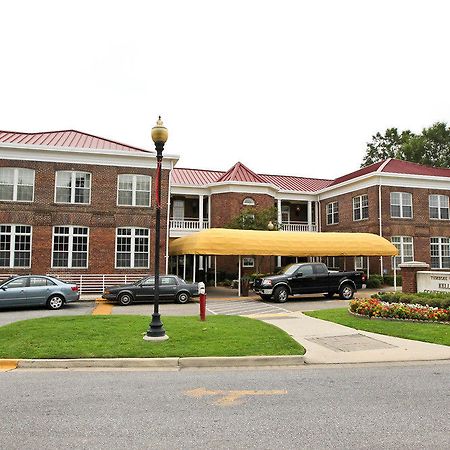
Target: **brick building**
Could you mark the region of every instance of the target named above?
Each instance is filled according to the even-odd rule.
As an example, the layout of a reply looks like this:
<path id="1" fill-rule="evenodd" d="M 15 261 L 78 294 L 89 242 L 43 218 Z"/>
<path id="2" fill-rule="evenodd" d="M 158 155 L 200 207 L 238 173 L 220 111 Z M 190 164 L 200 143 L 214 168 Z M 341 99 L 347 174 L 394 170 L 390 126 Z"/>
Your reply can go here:
<path id="1" fill-rule="evenodd" d="M 153 271 L 154 226 L 155 214 L 153 197 L 156 162 L 155 152 L 130 146 L 76 131 L 37 133 L 0 132 L 0 273 L 147 273 Z M 388 159 L 333 180 L 277 175 L 257 174 L 239 162 L 226 172 L 209 170 L 175 168 L 178 156 L 164 154 L 162 175 L 161 254 L 161 271 L 174 271 L 176 265 L 172 258 L 170 269 L 167 253 L 168 241 L 207 228 L 225 226 L 245 208 L 256 209 L 275 207 L 281 232 L 304 232 L 355 231 L 379 234 L 393 242 L 400 251 L 396 263 L 418 260 L 426 262 L 434 269 L 450 269 L 450 222 L 449 217 L 450 169 L 428 167 L 408 162 Z M 372 273 L 391 273 L 393 261 L 389 258 L 341 258 L 331 254 L 325 261 L 329 266 L 344 269 L 362 268 Z M 218 270 L 237 274 L 236 257 L 217 257 Z M 190 279 L 194 263 L 191 257 L 178 257 L 177 265 Z M 264 262 L 263 270 L 271 270 L 294 260 L 275 256 Z M 255 255 L 247 255 L 243 260 L 244 271 L 253 272 L 259 265 Z M 204 271 L 212 265 L 212 258 L 198 257 L 196 268 Z"/>
<path id="2" fill-rule="evenodd" d="M 69 272 L 98 274 L 124 272 L 146 273 L 153 270 L 154 227 L 155 217 L 152 192 L 156 165 L 156 154 L 152 151 L 141 149 L 72 130 L 58 132 L 38 133 L 0 132 L 0 270 L 4 273 L 65 273 Z M 179 157 L 165 155 L 162 172 L 162 200 L 166 205 L 169 197 L 169 174 Z M 162 212 L 161 254 L 166 252 L 167 207 Z M 162 258 L 161 271 L 165 272 L 165 262 Z"/>

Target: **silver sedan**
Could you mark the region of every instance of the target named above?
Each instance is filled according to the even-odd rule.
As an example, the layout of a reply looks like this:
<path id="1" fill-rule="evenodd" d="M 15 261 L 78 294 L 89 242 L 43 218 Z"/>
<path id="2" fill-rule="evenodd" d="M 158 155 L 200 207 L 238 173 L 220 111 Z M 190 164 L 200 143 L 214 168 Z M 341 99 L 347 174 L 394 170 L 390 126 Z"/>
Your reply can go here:
<path id="1" fill-rule="evenodd" d="M 63 281 L 53 277 L 40 275 L 28 275 L 26 276 L 16 276 L 8 279 L 0 284 L 0 308 L 6 308 L 20 306 L 30 306 L 45 305 L 47 308 L 55 310 L 60 309 L 65 303 L 79 300 L 80 296 L 78 286 L 74 284 L 69 284 Z"/>

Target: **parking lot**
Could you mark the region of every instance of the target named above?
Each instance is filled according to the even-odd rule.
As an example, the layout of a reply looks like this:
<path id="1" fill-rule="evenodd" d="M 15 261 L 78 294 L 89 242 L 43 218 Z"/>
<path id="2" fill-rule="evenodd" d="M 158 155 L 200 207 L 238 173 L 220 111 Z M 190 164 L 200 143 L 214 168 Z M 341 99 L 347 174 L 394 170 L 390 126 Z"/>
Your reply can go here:
<path id="1" fill-rule="evenodd" d="M 285 303 L 279 303 L 263 301 L 256 296 L 238 297 L 235 290 L 224 288 L 209 288 L 207 298 L 207 314 L 244 315 L 269 315 L 286 314 L 290 312 L 343 307 L 349 303 L 336 297 L 330 300 L 325 299 L 323 295 L 317 294 L 306 296 L 298 296 L 290 299 Z M 83 298 L 81 301 L 67 304 L 60 310 L 53 311 L 38 307 L 28 308 L 0 309 L 0 326 L 16 321 L 49 316 L 82 315 L 91 315 L 98 304 L 96 300 L 99 296 L 92 295 Z M 199 307 L 198 298 L 186 304 L 166 303 L 160 304 L 160 312 L 162 316 L 199 315 Z M 146 315 L 150 317 L 153 311 L 153 303 L 140 303 L 124 307 L 116 304 L 112 305 L 111 314 L 127 314 Z M 370 290 L 363 290 L 357 293 L 357 297 L 367 297 L 376 291 Z"/>

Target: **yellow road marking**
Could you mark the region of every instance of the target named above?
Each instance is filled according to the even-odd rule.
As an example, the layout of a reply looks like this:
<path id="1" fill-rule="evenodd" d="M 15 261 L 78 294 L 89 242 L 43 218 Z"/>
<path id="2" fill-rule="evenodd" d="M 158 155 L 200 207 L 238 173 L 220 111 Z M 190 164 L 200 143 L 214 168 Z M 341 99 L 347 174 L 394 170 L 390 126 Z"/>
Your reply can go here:
<path id="1" fill-rule="evenodd" d="M 240 404 L 243 397 L 254 396 L 262 396 L 283 395 L 287 394 L 287 390 L 215 390 L 209 390 L 205 388 L 199 388 L 188 391 L 184 394 L 194 398 L 201 398 L 209 396 L 221 396 L 221 398 L 216 399 L 214 402 L 215 404 L 223 406 L 227 406 L 235 404 Z"/>
<path id="2" fill-rule="evenodd" d="M 0 372 L 5 372 L 7 371 L 16 369 L 18 364 L 18 360 L 10 359 L 0 359 Z"/>
<path id="3" fill-rule="evenodd" d="M 113 305 L 104 303 L 96 303 L 96 306 L 92 312 L 92 315 L 110 315 L 112 312 Z"/>

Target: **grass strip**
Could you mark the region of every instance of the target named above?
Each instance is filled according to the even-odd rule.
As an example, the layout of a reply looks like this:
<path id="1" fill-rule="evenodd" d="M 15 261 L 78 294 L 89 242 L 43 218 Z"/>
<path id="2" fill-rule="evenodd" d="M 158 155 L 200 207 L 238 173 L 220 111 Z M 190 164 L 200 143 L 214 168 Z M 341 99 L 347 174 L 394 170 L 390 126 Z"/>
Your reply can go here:
<path id="1" fill-rule="evenodd" d="M 344 325 L 358 330 L 362 330 L 396 337 L 444 345 L 450 345 L 450 326 L 445 324 L 394 321 L 373 319 L 356 317 L 351 315 L 346 308 L 331 309 L 305 312 L 305 314 L 312 317 Z"/>
<path id="2" fill-rule="evenodd" d="M 169 340 L 162 342 L 147 342 L 142 339 L 149 325 L 149 317 L 145 316 L 125 315 L 99 316 L 82 316 L 48 317 L 17 322 L 0 327 L 0 358 L 30 359 L 57 358 L 175 357 L 293 355 L 302 355 L 306 350 L 285 332 L 276 327 L 254 319 L 234 316 L 211 316 L 204 323 L 195 316 L 183 317 L 164 317 L 163 321 Z"/>

